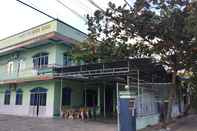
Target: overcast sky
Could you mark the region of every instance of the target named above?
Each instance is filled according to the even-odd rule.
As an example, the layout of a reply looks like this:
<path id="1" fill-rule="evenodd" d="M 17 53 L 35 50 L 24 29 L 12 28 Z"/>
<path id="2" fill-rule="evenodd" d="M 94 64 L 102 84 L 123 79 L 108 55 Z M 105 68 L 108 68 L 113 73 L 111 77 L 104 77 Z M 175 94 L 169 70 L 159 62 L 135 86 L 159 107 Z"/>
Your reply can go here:
<path id="1" fill-rule="evenodd" d="M 1 0 L 0 3 L 0 19 L 1 17 L 0 24 L 0 39 L 17 33 L 27 29 L 43 23 L 52 20 L 46 16 L 39 13 L 26 6 L 23 5 L 15 0 Z M 27 3 L 53 16 L 54 17 L 59 19 L 77 28 L 82 31 L 87 33 L 87 25 L 85 25 L 85 21 L 80 18 L 73 13 L 69 10 L 64 7 L 59 3 L 55 0 L 20 0 Z M 81 16 L 85 16 L 87 14 L 92 14 L 97 8 L 92 5 L 92 4 L 87 1 L 89 0 L 59 0 L 67 6 L 79 13 Z M 104 9 L 107 7 L 107 4 L 110 0 L 93 0 L 94 2 Z M 111 0 L 113 2 L 119 5 L 124 3 L 124 0 Z"/>

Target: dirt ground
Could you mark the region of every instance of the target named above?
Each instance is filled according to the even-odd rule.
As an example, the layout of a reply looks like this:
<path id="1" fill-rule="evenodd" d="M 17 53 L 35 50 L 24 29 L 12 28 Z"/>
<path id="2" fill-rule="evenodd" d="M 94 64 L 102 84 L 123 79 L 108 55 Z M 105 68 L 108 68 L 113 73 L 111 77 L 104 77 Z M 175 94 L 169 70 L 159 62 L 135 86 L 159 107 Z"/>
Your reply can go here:
<path id="1" fill-rule="evenodd" d="M 37 118 L 23 117 L 4 115 L 0 115 L 0 131 L 116 131 L 116 124 L 108 123 L 96 122 L 90 121 L 72 120 L 55 119 Z"/>
<path id="2" fill-rule="evenodd" d="M 117 125 L 113 123 L 98 122 L 92 121 L 71 120 L 55 119 L 37 118 L 23 117 L 4 115 L 0 115 L 0 131 L 117 131 Z M 173 123 L 169 125 L 169 131 L 197 131 L 197 115 L 190 115 L 190 116 L 176 120 L 176 123 Z M 161 129 L 160 130 L 158 126 L 153 126 L 155 127 L 149 127 L 145 129 L 141 130 L 142 131 L 166 131 L 168 130 Z"/>

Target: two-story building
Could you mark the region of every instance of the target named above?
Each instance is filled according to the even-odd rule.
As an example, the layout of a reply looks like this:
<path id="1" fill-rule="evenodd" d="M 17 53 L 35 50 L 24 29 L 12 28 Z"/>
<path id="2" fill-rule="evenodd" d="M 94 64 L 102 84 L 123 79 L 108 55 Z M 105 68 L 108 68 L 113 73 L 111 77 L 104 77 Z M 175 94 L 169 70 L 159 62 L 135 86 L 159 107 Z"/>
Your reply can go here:
<path id="1" fill-rule="evenodd" d="M 66 65 L 71 63 L 69 56 L 70 45 L 86 39 L 86 34 L 66 24 L 59 21 L 54 20 L 38 26 L 14 35 L 1 40 L 0 41 L 0 114 L 11 114 L 16 115 L 31 116 L 52 117 L 60 113 L 60 102 L 61 96 L 60 81 L 54 79 L 53 75 L 50 70 L 54 67 Z M 71 101 L 70 98 L 77 98 L 80 92 L 77 88 L 73 88 L 71 93 L 70 88 L 65 88 L 64 92 L 66 101 L 63 103 L 69 105 Z M 80 103 L 80 99 L 77 100 L 73 99 L 72 103 Z"/>

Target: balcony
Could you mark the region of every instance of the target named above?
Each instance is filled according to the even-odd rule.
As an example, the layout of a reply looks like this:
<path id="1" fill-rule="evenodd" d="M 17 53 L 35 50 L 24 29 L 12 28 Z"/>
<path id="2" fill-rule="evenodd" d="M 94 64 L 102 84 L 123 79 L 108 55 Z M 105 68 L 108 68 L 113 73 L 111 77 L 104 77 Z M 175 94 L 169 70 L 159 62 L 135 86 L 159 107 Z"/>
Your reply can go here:
<path id="1" fill-rule="evenodd" d="M 0 84 L 18 83 L 20 83 L 30 81 L 43 80 L 52 79 L 53 77 L 53 68 L 56 66 L 52 65 L 45 65 L 45 66 L 38 68 L 34 69 L 36 68 L 28 68 L 18 71 L 16 70 L 12 72 L 8 73 L 7 70 L 1 70 L 0 73 Z"/>

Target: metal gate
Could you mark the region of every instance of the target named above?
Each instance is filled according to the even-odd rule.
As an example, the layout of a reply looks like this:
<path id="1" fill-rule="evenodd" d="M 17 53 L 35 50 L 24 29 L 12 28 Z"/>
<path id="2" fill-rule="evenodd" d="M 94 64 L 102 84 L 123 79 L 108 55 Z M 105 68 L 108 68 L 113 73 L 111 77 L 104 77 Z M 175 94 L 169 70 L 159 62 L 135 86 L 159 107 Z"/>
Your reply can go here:
<path id="1" fill-rule="evenodd" d="M 136 131 L 136 115 L 135 102 L 135 98 L 134 98 L 127 94 L 121 95 L 120 93 L 119 102 L 119 125 L 120 123 L 119 127 L 119 131 Z"/>
<path id="2" fill-rule="evenodd" d="M 29 114 L 32 116 L 37 117 L 41 117 L 46 115 L 46 107 L 47 93 L 47 89 L 39 87 L 37 88 L 35 88 L 30 91 L 30 105 Z"/>

